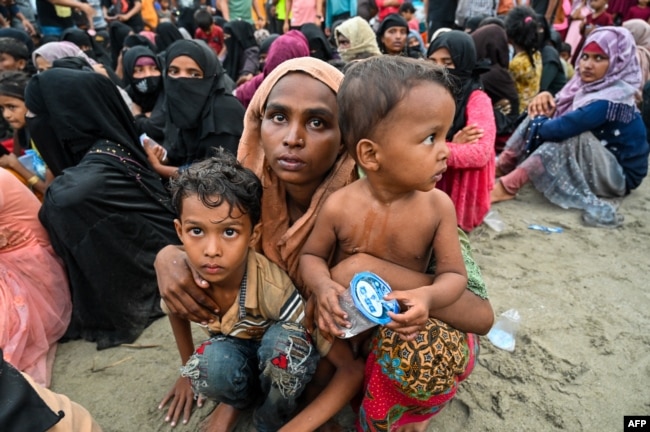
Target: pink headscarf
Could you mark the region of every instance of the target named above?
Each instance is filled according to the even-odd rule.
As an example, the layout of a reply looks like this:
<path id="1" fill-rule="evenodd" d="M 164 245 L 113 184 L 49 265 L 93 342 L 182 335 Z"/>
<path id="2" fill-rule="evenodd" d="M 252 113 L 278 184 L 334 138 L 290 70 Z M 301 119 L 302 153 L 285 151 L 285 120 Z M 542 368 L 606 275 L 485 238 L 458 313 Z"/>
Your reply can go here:
<path id="1" fill-rule="evenodd" d="M 92 66 L 97 64 L 97 62 L 85 54 L 78 46 L 71 42 L 67 41 L 60 41 L 56 42 L 50 42 L 43 45 L 37 49 L 32 53 L 32 60 L 35 65 L 36 63 L 36 59 L 39 55 L 52 64 L 56 60 L 67 57 L 79 57 L 84 59 Z"/>
<path id="2" fill-rule="evenodd" d="M 263 71 L 252 79 L 236 89 L 236 98 L 246 107 L 247 107 L 256 91 L 266 77 L 278 66 L 284 62 L 293 58 L 308 57 L 310 53 L 308 42 L 305 36 L 300 31 L 292 30 L 275 39 L 272 44 L 269 50 Z"/>
<path id="3" fill-rule="evenodd" d="M 610 108 L 607 116 L 609 120 L 627 121 L 634 113 L 635 101 L 634 96 L 641 83 L 641 71 L 639 61 L 636 54 L 636 45 L 633 37 L 627 29 L 620 27 L 600 27 L 590 33 L 584 44 L 585 47 L 592 42 L 598 44 L 609 57 L 610 64 L 605 76 L 599 80 L 588 84 L 583 83 L 576 64 L 576 74 L 562 89 L 556 96 L 556 117 L 579 108 L 597 100 L 609 100 Z M 582 51 L 578 57 L 582 56 Z"/>

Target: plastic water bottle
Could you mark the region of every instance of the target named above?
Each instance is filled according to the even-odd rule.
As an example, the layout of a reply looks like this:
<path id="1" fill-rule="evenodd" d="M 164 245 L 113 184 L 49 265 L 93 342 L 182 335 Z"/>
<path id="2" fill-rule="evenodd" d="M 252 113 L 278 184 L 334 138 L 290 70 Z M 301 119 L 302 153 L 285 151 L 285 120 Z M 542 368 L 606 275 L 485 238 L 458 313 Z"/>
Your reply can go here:
<path id="1" fill-rule="evenodd" d="M 384 325 L 392 321 L 387 312 L 399 313 L 399 306 L 396 300 L 385 300 L 384 296 L 391 292 L 391 288 L 383 279 L 371 272 L 362 272 L 355 274 L 350 284 L 349 289 L 342 294 L 339 299 L 341 307 L 348 315 L 348 320 L 351 324 L 351 328 L 341 328 L 344 332 L 343 338 L 349 338 L 377 325 Z"/>
<path id="2" fill-rule="evenodd" d="M 521 321 L 518 311 L 514 309 L 510 309 L 500 315 L 500 316 L 487 335 L 488 338 L 492 344 L 498 348 L 511 352 L 514 351 L 516 339 L 516 335 Z"/>
<path id="3" fill-rule="evenodd" d="M 46 177 L 46 165 L 42 159 L 34 149 L 25 150 L 24 154 L 18 158 L 19 162 L 27 169 L 37 175 L 40 179 L 44 181 Z"/>

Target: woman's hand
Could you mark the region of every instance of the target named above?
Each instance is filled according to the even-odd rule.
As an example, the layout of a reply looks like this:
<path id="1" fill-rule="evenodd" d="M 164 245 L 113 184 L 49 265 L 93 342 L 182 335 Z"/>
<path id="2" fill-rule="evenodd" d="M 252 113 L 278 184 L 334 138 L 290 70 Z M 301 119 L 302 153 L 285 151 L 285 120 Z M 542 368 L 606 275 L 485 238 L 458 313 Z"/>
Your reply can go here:
<path id="1" fill-rule="evenodd" d="M 190 384 L 189 378 L 179 377 L 173 387 L 164 397 L 157 409 L 163 409 L 168 402 L 170 405 L 165 418 L 165 422 L 170 422 L 173 428 L 177 423 L 182 413 L 183 417 L 183 424 L 187 424 L 189 420 L 194 401 L 194 394 Z M 199 396 L 197 400 L 197 407 L 201 408 L 205 399 Z"/>
<path id="2" fill-rule="evenodd" d="M 550 118 L 554 113 L 556 109 L 556 104 L 554 98 L 551 93 L 545 91 L 536 95 L 531 101 L 528 106 L 528 113 L 530 118 L 533 118 L 539 115 L 543 115 Z"/>
<path id="3" fill-rule="evenodd" d="M 159 290 L 162 298 L 170 312 L 184 319 L 205 325 L 213 321 L 219 312 L 217 304 L 206 294 L 205 289 L 209 287 L 209 283 L 193 272 L 186 262 L 186 255 L 179 247 L 171 245 L 165 247 L 158 253 L 154 262 Z"/>
<path id="4" fill-rule="evenodd" d="M 483 136 L 484 132 L 482 128 L 475 124 L 465 126 L 455 134 L 452 140 L 453 143 L 464 144 L 473 144 L 477 143 L 479 139 Z"/>

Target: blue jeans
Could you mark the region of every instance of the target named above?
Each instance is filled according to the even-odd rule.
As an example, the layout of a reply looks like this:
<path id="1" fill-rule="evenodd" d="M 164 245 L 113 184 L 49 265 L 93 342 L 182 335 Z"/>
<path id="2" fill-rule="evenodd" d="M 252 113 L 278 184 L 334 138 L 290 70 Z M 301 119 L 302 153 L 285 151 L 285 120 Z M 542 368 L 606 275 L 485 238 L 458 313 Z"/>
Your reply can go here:
<path id="1" fill-rule="evenodd" d="M 199 347 L 181 370 L 181 375 L 190 379 L 194 392 L 219 402 L 223 402 L 241 410 L 257 404 L 253 420 L 256 430 L 264 432 L 277 430 L 289 420 L 296 407 L 296 401 L 313 375 L 319 358 L 318 353 L 304 327 L 295 323 L 284 322 L 276 323 L 269 327 L 260 341 L 239 339 L 235 337 L 220 335 L 214 336 Z"/>

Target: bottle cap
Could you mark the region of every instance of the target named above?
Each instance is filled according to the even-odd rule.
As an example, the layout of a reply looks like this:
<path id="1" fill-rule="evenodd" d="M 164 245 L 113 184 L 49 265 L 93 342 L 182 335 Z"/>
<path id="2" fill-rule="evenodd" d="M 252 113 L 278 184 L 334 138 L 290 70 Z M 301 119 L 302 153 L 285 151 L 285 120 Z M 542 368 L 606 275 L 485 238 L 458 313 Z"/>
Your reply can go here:
<path id="1" fill-rule="evenodd" d="M 396 300 L 385 300 L 384 296 L 391 292 L 391 288 L 383 279 L 371 272 L 362 272 L 355 275 L 352 280 L 350 285 L 352 298 L 355 305 L 360 312 L 369 320 L 377 324 L 384 325 L 390 322 L 391 318 L 386 314 L 389 312 L 399 313 L 399 306 Z"/>

